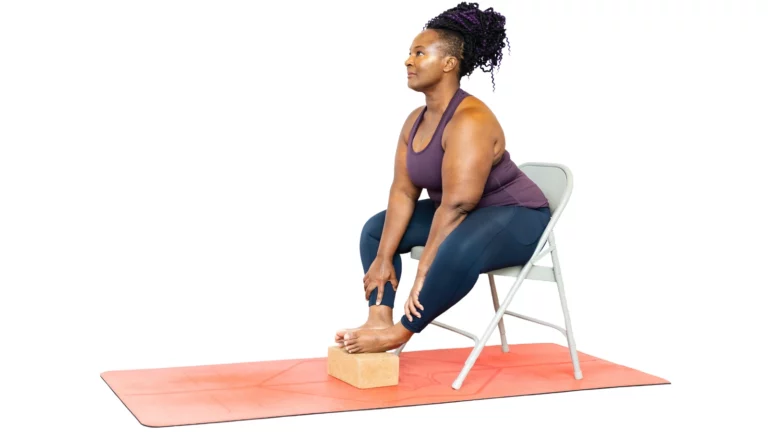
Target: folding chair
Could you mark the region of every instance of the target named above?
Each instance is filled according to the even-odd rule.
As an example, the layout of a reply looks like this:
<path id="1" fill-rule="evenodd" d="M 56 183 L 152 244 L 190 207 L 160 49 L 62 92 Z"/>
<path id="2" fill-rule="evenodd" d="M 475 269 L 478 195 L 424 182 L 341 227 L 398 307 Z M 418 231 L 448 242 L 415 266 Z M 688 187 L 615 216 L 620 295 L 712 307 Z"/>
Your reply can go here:
<path id="1" fill-rule="evenodd" d="M 582 376 L 567 304 L 553 229 L 560 217 L 570 197 L 573 185 L 572 174 L 569 168 L 561 164 L 536 162 L 520 164 L 520 169 L 540 187 L 548 200 L 552 216 L 539 241 L 531 259 L 523 265 L 494 270 L 487 272 L 489 280 L 494 308 L 496 313 L 481 337 L 435 320 L 432 324 L 460 334 L 472 339 L 475 345 L 459 375 L 452 384 L 452 388 L 456 390 L 460 389 L 464 381 L 496 327 L 499 329 L 503 353 L 509 352 L 503 318 L 508 315 L 558 330 L 566 337 L 574 370 L 575 379 L 580 380 Z M 557 286 L 565 324 L 565 329 L 554 324 L 513 312 L 507 310 L 514 295 L 525 279 L 554 282 Z M 505 276 L 517 278 L 500 307 L 494 276 Z M 552 267 L 534 264 L 547 255 L 551 253 Z M 411 258 L 419 260 L 424 247 L 416 247 L 411 250 Z M 405 347 L 404 343 L 395 352 L 398 356 Z M 542 250 L 546 243 L 550 244 L 546 250 Z"/>

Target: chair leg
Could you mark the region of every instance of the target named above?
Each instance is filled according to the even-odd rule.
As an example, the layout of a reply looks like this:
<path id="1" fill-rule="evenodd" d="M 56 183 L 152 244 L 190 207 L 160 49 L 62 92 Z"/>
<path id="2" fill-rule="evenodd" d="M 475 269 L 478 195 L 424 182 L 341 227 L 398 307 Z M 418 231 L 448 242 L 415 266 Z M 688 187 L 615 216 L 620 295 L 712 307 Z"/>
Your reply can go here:
<path id="1" fill-rule="evenodd" d="M 402 352 L 405 347 L 405 345 L 408 343 L 405 343 L 403 344 L 397 348 L 394 352 L 395 355 L 399 356 L 401 352 Z"/>
<path id="2" fill-rule="evenodd" d="M 566 335 L 574 371 L 574 375 L 575 379 L 579 380 L 583 377 L 578 356 L 573 329 L 571 323 L 560 266 L 557 250 L 555 245 L 554 234 L 550 233 L 549 241 L 553 248 L 551 254 L 554 272 L 566 328 Z"/>
<path id="3" fill-rule="evenodd" d="M 460 389 L 466 377 L 473 366 L 490 337 L 493 331 L 499 324 L 505 314 L 513 297 L 525 279 L 527 274 L 530 270 L 533 262 L 529 262 L 523 269 L 505 298 L 502 304 L 497 309 L 494 317 L 486 329 L 483 335 L 478 341 L 467 359 L 464 366 L 452 385 L 452 388 L 456 390 Z"/>
<path id="4" fill-rule="evenodd" d="M 499 321 L 498 327 L 500 335 L 502 350 L 504 353 L 508 353 L 509 351 L 508 343 L 506 337 L 504 320 L 502 315 L 502 317 Z M 488 274 L 492 297 L 494 309 L 494 311 L 498 311 L 499 307 L 498 295 L 495 283 L 494 275 Z"/>

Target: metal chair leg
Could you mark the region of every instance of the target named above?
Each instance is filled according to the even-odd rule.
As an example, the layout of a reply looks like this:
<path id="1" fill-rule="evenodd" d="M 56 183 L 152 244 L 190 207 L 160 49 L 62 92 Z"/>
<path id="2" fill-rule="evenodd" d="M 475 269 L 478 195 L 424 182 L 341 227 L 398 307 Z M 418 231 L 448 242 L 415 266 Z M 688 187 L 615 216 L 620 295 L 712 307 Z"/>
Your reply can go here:
<path id="1" fill-rule="evenodd" d="M 399 356 L 402 351 L 407 343 L 408 342 L 406 342 L 395 350 L 394 353 L 395 355 Z"/>
<path id="2" fill-rule="evenodd" d="M 492 298 L 493 301 L 494 311 L 498 311 L 499 307 L 499 303 L 497 290 L 494 277 L 492 274 L 488 274 L 488 277 L 490 285 Z M 506 338 L 504 318 L 502 317 L 499 321 L 498 327 L 500 334 L 502 349 L 503 353 L 508 353 L 509 351 L 508 343 Z"/>
<path id="3" fill-rule="evenodd" d="M 505 298 L 503 302 L 497 310 L 492 320 L 486 329 L 482 337 L 478 340 L 466 361 L 464 366 L 452 385 L 453 389 L 458 390 L 460 389 L 466 377 L 478 358 L 482 350 L 485 346 L 495 328 L 496 328 L 503 317 L 513 297 L 525 279 L 533 264 L 530 260 L 523 268 L 512 287 Z"/>
<path id="4" fill-rule="evenodd" d="M 554 272 L 565 323 L 567 341 L 574 370 L 574 375 L 575 379 L 579 380 L 583 377 L 578 356 L 573 329 L 571 323 L 569 311 L 567 305 L 560 265 L 557 250 L 555 244 L 554 234 L 552 232 L 549 237 L 549 241 L 553 248 L 551 253 Z"/>

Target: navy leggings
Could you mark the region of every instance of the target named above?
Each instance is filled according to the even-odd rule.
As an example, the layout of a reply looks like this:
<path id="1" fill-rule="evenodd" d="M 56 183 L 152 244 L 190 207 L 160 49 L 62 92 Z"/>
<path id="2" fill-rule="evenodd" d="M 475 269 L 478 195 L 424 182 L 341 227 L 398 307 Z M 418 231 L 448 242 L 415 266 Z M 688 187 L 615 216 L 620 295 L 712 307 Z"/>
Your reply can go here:
<path id="1" fill-rule="evenodd" d="M 401 319 L 401 324 L 414 333 L 419 333 L 433 320 L 457 303 L 469 293 L 483 272 L 526 263 L 532 256 L 538 241 L 551 217 L 550 209 L 546 207 L 535 209 L 518 206 L 481 207 L 470 212 L 459 226 L 453 230 L 440 246 L 426 277 L 418 298 L 424 309 L 420 319 L 412 314 L 413 321 L 409 322 L 405 314 Z M 400 290 L 405 291 L 404 295 L 409 295 L 412 285 L 400 281 L 402 270 L 401 254 L 408 253 L 413 247 L 426 245 L 436 207 L 430 199 L 418 200 L 411 219 L 393 258 L 393 263 Z M 360 254 L 365 275 L 376 257 L 383 229 L 386 209 L 370 218 L 363 227 L 360 240 Z M 394 308 L 395 293 L 390 282 L 387 282 L 381 304 Z M 376 305 L 378 287 L 370 293 L 369 306 Z"/>

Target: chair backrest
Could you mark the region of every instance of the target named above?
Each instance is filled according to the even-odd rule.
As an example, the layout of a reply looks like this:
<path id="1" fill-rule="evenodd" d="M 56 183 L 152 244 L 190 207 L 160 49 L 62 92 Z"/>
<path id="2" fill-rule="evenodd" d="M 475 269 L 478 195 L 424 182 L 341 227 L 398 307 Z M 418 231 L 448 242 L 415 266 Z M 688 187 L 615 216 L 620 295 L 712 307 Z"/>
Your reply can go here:
<path id="1" fill-rule="evenodd" d="M 529 162 L 519 165 L 520 169 L 535 183 L 540 187 L 550 204 L 550 209 L 553 215 L 553 220 L 555 217 L 555 212 L 559 216 L 570 197 L 573 185 L 573 179 L 571 171 L 567 166 L 555 163 L 537 162 Z"/>

